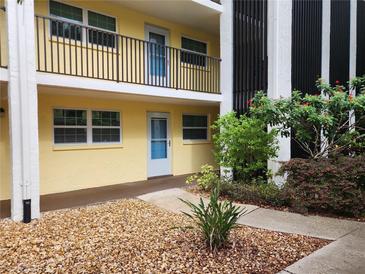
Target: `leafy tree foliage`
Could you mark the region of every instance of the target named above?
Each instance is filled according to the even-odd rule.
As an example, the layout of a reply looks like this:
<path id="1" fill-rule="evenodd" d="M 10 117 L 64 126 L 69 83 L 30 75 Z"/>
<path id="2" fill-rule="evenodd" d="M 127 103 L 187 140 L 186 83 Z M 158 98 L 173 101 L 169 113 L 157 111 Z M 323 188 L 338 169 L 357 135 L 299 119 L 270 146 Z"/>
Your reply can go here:
<path id="1" fill-rule="evenodd" d="M 254 98 L 250 109 L 252 116 L 278 129 L 281 135 L 287 137 L 291 135 L 291 129 L 294 133 L 293 138 L 306 153 L 312 158 L 320 158 L 329 155 L 337 154 L 345 151 L 352 152 L 365 147 L 365 129 L 363 125 L 365 120 L 365 77 L 353 79 L 349 84 L 350 90 L 346 90 L 344 86 L 338 85 L 332 86 L 320 80 L 317 83 L 318 89 L 323 93 L 316 95 L 304 95 L 299 91 L 294 91 L 291 97 L 275 100 L 269 98 L 261 92 Z M 353 90 L 357 90 L 358 96 L 352 96 Z"/>

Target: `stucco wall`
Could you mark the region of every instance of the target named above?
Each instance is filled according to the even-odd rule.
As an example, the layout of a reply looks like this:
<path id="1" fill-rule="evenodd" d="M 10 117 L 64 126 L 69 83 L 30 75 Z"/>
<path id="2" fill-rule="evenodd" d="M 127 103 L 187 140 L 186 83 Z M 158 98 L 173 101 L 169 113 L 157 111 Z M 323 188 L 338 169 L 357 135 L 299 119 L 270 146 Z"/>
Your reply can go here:
<path id="1" fill-rule="evenodd" d="M 208 114 L 211 122 L 215 119 L 219 110 L 218 106 L 214 107 L 165 104 L 138 101 L 112 100 L 106 100 L 98 98 L 52 95 L 48 92 L 43 94 L 46 88 L 38 88 L 42 91 L 39 97 L 39 134 L 40 156 L 40 188 L 41 194 L 45 194 L 69 191 L 79 189 L 143 180 L 147 179 L 147 112 L 170 112 L 170 125 L 172 144 L 172 175 L 186 174 L 198 171 L 201 165 L 207 163 L 214 164 L 211 142 L 188 144 L 184 143 L 182 137 L 182 113 Z M 56 107 L 113 110 L 120 111 L 121 115 L 122 139 L 122 145 L 113 145 L 99 146 L 91 145 L 57 146 L 53 144 L 53 109 Z"/>
<path id="2" fill-rule="evenodd" d="M 9 113 L 7 99 L 7 84 L 0 84 L 0 107 L 4 109 L 5 113 L 0 117 L 0 200 L 9 199 L 11 190 L 10 185 L 10 158 L 9 135 L 9 120 L 8 115 Z"/>

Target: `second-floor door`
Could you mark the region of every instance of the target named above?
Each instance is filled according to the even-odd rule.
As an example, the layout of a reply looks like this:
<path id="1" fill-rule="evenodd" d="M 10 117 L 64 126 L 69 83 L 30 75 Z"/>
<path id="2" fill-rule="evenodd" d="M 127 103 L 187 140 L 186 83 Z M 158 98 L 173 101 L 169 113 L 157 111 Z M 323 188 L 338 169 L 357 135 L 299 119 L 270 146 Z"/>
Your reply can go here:
<path id="1" fill-rule="evenodd" d="M 147 65 L 145 69 L 146 73 L 147 81 L 150 85 L 164 86 L 167 85 L 169 77 L 169 58 L 168 49 L 165 47 L 168 46 L 169 38 L 168 31 L 164 29 L 153 26 L 147 25 L 145 27 L 145 33 L 148 44 L 146 55 L 147 60 L 146 61 Z"/>

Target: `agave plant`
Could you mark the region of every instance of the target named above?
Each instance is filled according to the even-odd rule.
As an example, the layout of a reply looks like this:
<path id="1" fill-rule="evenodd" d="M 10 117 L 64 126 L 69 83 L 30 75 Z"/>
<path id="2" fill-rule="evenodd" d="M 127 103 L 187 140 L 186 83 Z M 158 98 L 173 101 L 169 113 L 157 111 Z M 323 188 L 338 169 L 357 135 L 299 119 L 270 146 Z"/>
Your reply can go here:
<path id="1" fill-rule="evenodd" d="M 240 216 L 246 212 L 246 210 L 232 204 L 232 201 L 219 201 L 219 185 L 212 189 L 209 203 L 206 205 L 201 197 L 198 206 L 186 200 L 180 199 L 180 200 L 191 208 L 192 213 L 182 212 L 195 222 L 201 231 L 205 240 L 211 251 L 214 251 L 226 245 L 231 230 L 237 226 L 237 221 Z"/>

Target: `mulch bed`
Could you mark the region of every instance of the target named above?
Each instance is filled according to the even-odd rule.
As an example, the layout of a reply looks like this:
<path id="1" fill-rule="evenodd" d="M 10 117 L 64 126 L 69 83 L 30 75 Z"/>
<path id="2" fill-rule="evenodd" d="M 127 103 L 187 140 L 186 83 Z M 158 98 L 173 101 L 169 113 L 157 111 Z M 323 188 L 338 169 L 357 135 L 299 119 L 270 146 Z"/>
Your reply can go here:
<path id="1" fill-rule="evenodd" d="M 174 214 L 139 200 L 132 199 L 105 203 L 82 208 L 45 212 L 41 219 L 33 221 L 29 224 L 17 223 L 7 220 L 0 220 L 0 273 L 190 273 L 275 273 L 298 260 L 329 243 L 329 241 L 298 235 L 275 232 L 243 226 L 239 226 L 231 233 L 229 246 L 215 253 L 210 252 L 206 247 L 197 229 L 180 229 L 192 225 L 190 220 L 182 214 Z"/>

